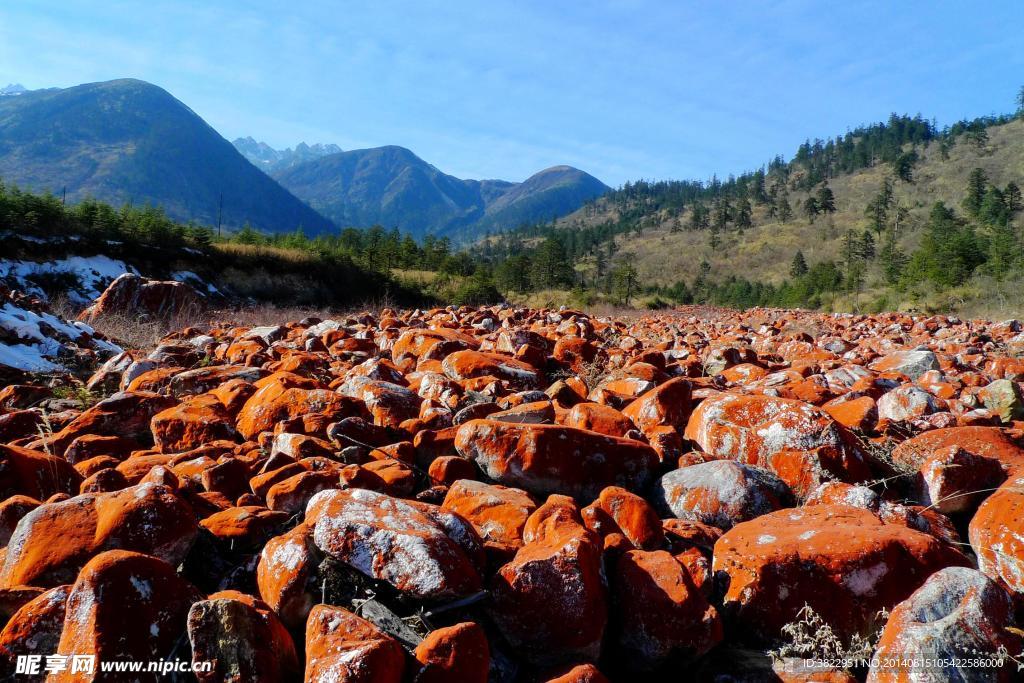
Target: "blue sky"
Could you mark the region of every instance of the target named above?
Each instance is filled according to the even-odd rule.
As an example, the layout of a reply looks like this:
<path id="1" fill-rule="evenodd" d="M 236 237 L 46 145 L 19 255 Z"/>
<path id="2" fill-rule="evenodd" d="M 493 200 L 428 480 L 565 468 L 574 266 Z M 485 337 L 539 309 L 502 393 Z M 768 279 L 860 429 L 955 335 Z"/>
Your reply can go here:
<path id="1" fill-rule="evenodd" d="M 306 142 L 333 142 L 346 149 L 392 144 L 404 145 L 444 171 L 461 177 L 519 179 L 559 162 L 579 166 L 613 185 L 635 178 L 702 178 L 755 168 L 775 154 L 790 156 L 806 137 L 826 137 L 895 112 L 919 113 L 945 124 L 961 118 L 1012 110 L 1015 92 L 1024 82 L 1024 3 L 903 2 L 650 2 L 639 0 L 540 2 L 391 2 L 259 1 L 235 2 L 28 0 L 0 3 L 0 84 L 17 81 L 33 89 L 131 76 L 157 83 L 185 102 L 227 138 L 248 134 L 280 148 Z"/>

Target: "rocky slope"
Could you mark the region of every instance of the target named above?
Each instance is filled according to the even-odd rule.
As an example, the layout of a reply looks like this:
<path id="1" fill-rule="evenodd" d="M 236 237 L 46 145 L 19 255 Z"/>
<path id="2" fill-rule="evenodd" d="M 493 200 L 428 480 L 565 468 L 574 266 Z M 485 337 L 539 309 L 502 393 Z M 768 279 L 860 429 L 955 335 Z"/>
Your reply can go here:
<path id="1" fill-rule="evenodd" d="M 506 229 L 576 211 L 584 202 L 604 194 L 609 188 L 589 174 L 568 166 L 557 166 L 542 171 L 519 183 L 496 180 L 464 180 L 444 173 L 406 149 L 398 146 L 386 146 L 327 155 L 305 163 L 293 165 L 273 175 L 282 185 L 339 225 L 364 227 L 376 224 L 421 236 L 430 233 L 468 239 L 491 229 Z"/>
<path id="2" fill-rule="evenodd" d="M 902 316 L 830 316 L 774 309 L 737 313 L 700 309 L 625 319 L 591 317 L 578 311 L 449 308 L 307 319 L 254 328 L 225 323 L 179 331 L 152 351 L 120 353 L 97 370 L 87 385 L 102 401 L 59 412 L 47 386 L 11 385 L 0 391 L 0 546 L 0 590 L 5 597 L 0 655 L 75 653 L 113 659 L 212 662 L 202 681 L 543 681 L 676 680 L 682 671 L 698 680 L 907 681 L 908 672 L 807 664 L 797 655 L 965 656 L 1022 650 L 1014 614 L 1024 592 L 1020 575 L 1024 467 L 1021 324 Z M 981 672 L 953 662 L 935 674 L 942 680 L 977 679 Z M 1005 657 L 989 680 L 1014 680 L 1016 663 Z M 53 431 L 41 435 L 35 427 L 44 413 Z"/>

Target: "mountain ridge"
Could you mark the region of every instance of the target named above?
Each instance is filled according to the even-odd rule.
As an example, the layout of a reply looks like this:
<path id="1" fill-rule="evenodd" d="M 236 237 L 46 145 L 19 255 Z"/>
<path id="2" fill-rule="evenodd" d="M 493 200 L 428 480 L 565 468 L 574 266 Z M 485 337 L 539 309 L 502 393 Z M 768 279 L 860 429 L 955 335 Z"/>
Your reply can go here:
<path id="1" fill-rule="evenodd" d="M 415 235 L 439 234 L 465 240 L 484 230 L 506 228 L 573 211 L 587 201 L 607 192 L 610 188 L 593 176 L 571 166 L 559 165 L 542 170 L 520 183 L 494 179 L 461 179 L 443 172 L 408 149 L 396 144 L 331 154 L 288 168 L 273 175 L 283 186 L 340 225 L 360 225 L 379 224 L 389 227 L 396 226 Z"/>
<path id="2" fill-rule="evenodd" d="M 320 143 L 308 144 L 304 142 L 298 143 L 294 148 L 276 149 L 264 142 L 255 140 L 252 136 L 238 137 L 232 141 L 232 145 L 253 164 L 269 175 L 300 163 L 343 151 L 338 145 L 331 143 Z"/>

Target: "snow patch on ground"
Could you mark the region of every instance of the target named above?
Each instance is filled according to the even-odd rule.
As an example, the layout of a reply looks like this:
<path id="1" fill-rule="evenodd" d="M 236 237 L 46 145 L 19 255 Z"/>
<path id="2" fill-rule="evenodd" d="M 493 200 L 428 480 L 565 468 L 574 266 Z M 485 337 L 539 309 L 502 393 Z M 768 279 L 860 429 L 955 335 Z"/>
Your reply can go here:
<path id="1" fill-rule="evenodd" d="M 63 370 L 56 360 L 69 350 L 68 345 L 73 344 L 82 348 L 90 348 L 102 353 L 115 354 L 123 351 L 120 347 L 105 340 L 93 338 L 95 331 L 89 325 L 78 321 L 68 322 L 46 312 L 37 312 L 19 307 L 7 301 L 0 309 L 0 345 L 0 364 L 30 372 L 53 372 Z"/>
<path id="2" fill-rule="evenodd" d="M 85 304 L 90 303 L 101 294 L 106 285 L 119 276 L 127 272 L 139 274 L 137 270 L 123 261 L 111 258 L 104 255 L 86 256 L 72 256 L 58 260 L 43 262 L 12 260 L 0 260 L 0 280 L 4 281 L 11 288 L 42 299 L 46 298 L 45 292 L 29 279 L 34 276 L 71 274 L 75 276 L 79 283 L 78 287 L 68 292 L 68 296 L 76 303 Z"/>

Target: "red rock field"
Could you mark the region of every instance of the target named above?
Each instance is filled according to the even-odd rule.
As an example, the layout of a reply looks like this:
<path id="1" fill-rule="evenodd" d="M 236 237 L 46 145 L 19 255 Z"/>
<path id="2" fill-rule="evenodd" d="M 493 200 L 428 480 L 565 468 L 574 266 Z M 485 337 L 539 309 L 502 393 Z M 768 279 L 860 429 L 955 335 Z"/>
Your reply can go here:
<path id="1" fill-rule="evenodd" d="M 901 315 L 828 315 L 799 311 L 690 309 L 609 319 L 578 312 L 495 307 L 361 313 L 248 328 L 225 323 L 179 330 L 151 350 L 119 352 L 84 323 L 70 326 L 61 339 L 94 400 L 76 402 L 60 391 L 56 372 L 5 371 L 0 403 L 0 666 L 12 673 L 20 656 L 91 655 L 98 661 L 207 663 L 208 670 L 176 674 L 177 680 L 354 682 L 837 681 L 1021 681 L 1018 619 L 1024 591 L 1024 336 L 1021 324 Z M 102 674 L 97 672 L 21 673 L 14 680 L 171 680 L 154 674 Z M 36 331 L 49 329 L 38 305 L 7 295 L 6 312 L 35 309 Z"/>

